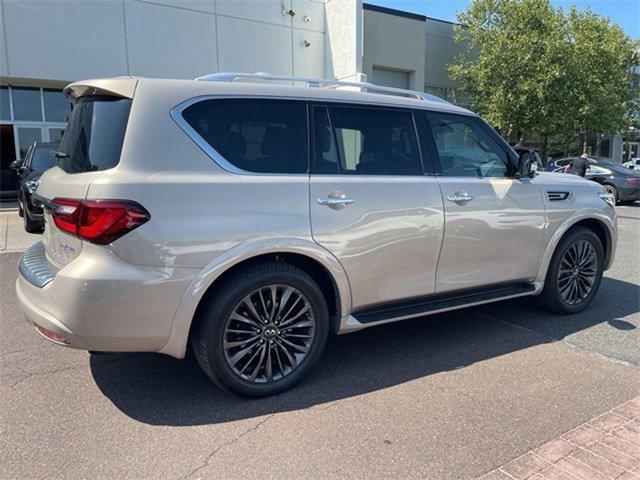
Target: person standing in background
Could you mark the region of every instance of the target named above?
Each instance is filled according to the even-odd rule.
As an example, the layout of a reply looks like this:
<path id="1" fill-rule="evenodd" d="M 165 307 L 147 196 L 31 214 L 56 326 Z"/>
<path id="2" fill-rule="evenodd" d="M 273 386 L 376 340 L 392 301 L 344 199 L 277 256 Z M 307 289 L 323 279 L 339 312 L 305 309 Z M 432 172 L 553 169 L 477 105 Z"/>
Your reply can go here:
<path id="1" fill-rule="evenodd" d="M 565 173 L 569 173 L 581 176 L 581 177 L 585 177 L 586 172 L 589 167 L 588 159 L 588 155 L 584 152 L 580 157 L 573 159 L 569 165 L 565 168 Z"/>

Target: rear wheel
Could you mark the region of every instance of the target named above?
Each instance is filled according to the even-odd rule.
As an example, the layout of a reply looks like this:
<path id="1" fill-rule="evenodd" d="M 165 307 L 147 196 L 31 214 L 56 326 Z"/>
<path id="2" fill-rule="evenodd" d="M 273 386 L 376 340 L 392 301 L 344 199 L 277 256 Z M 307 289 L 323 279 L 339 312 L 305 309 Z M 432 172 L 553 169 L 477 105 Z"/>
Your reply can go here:
<path id="1" fill-rule="evenodd" d="M 567 314 L 580 312 L 590 304 L 599 287 L 603 273 L 604 253 L 600 240 L 594 232 L 583 227 L 576 227 L 566 234 L 556 249 L 549 266 L 541 299 L 547 308 L 557 313 L 563 313 Z"/>
<path id="2" fill-rule="evenodd" d="M 289 388 L 302 379 L 317 362 L 326 342 L 329 326 L 327 305 L 320 289 L 314 280 L 304 272 L 288 264 L 274 262 L 250 267 L 239 272 L 225 282 L 203 306 L 197 315 L 192 336 L 192 344 L 195 355 L 201 367 L 213 381 L 224 389 L 251 396 L 262 396 L 274 394 Z"/>
<path id="3" fill-rule="evenodd" d="M 43 229 L 42 225 L 38 222 L 32 220 L 29 215 L 29 212 L 25 209 L 23 213 L 23 222 L 25 231 L 29 233 L 40 233 Z"/>

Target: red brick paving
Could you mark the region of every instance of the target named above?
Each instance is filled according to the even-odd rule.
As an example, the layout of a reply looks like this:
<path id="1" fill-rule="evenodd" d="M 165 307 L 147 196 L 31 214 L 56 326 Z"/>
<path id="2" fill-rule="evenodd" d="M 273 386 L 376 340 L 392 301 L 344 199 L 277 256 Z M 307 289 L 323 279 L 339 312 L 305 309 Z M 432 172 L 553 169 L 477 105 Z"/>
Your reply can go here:
<path id="1" fill-rule="evenodd" d="M 640 396 L 639 396 L 571 430 L 481 477 L 486 480 L 640 480 Z"/>

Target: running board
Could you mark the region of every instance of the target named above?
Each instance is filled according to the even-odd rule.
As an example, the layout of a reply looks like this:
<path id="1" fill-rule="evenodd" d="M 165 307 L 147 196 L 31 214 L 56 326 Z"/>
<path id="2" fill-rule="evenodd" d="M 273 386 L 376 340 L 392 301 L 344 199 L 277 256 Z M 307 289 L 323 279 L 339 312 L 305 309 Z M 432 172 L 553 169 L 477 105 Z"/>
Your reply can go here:
<path id="1" fill-rule="evenodd" d="M 344 333 L 375 325 L 424 315 L 428 315 L 507 299 L 536 294 L 541 289 L 541 285 L 537 283 L 522 283 L 519 284 L 480 289 L 470 291 L 436 295 L 417 301 L 413 301 L 400 304 L 386 305 L 373 309 L 369 309 L 354 313 L 342 321 L 340 327 L 340 333 Z"/>

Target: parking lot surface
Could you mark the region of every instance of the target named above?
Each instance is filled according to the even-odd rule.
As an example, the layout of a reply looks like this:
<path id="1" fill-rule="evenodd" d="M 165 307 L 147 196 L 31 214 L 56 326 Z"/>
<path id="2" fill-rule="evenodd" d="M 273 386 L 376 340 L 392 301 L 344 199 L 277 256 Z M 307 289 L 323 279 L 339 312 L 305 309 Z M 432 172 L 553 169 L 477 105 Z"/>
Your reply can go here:
<path id="1" fill-rule="evenodd" d="M 570 317 L 552 315 L 535 307 L 529 298 L 392 324 L 331 339 L 320 364 L 307 381 L 290 391 L 267 399 L 251 400 L 224 394 L 208 381 L 191 358 L 180 360 L 154 354 L 98 356 L 49 344 L 24 322 L 13 291 L 19 253 L 0 253 L 0 478 L 343 478 L 347 477 L 453 479 L 474 479 L 510 462 L 545 443 L 640 395 L 640 207 L 619 207 L 620 238 L 615 264 L 607 273 L 595 301 L 587 311 Z"/>

